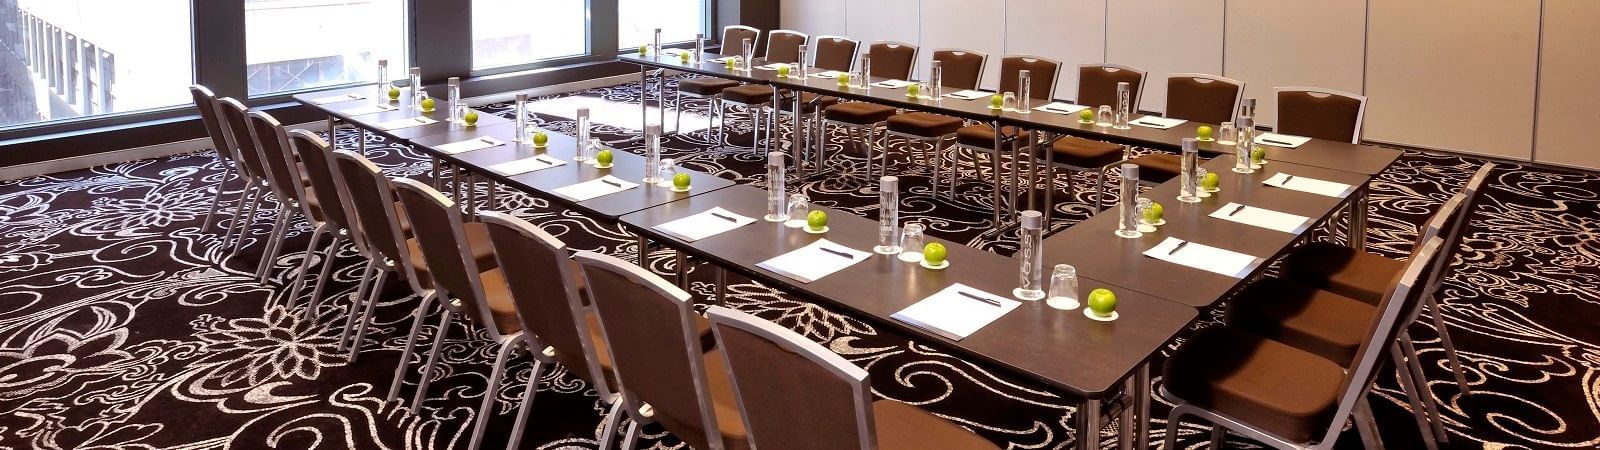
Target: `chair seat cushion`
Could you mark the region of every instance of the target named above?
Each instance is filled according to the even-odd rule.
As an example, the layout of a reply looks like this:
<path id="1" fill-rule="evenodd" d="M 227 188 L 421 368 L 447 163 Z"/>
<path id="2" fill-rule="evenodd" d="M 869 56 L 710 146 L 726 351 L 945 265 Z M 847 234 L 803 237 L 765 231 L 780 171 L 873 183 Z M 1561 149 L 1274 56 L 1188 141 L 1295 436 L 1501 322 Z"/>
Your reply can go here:
<path id="1" fill-rule="evenodd" d="M 504 272 L 498 268 L 479 273 L 485 296 L 485 302 L 493 319 L 495 327 L 501 335 L 507 335 L 522 331 L 522 324 L 518 316 L 514 300 L 506 283 Z M 469 320 L 476 320 L 475 316 Z"/>
<path id="2" fill-rule="evenodd" d="M 1350 366 L 1377 313 L 1376 307 L 1352 298 L 1285 279 L 1269 278 L 1254 283 L 1229 302 L 1225 320 L 1228 325 L 1319 355 L 1343 366 Z"/>
<path id="3" fill-rule="evenodd" d="M 1168 153 L 1152 153 L 1133 158 L 1130 162 L 1139 166 L 1140 179 L 1145 182 L 1154 183 L 1163 183 L 1177 177 L 1181 174 L 1181 156 Z"/>
<path id="4" fill-rule="evenodd" d="M 962 145 L 979 148 L 992 149 L 994 145 L 995 134 L 992 126 L 980 124 L 976 125 L 963 127 L 957 130 L 957 142 Z M 1018 131 L 1017 127 L 1003 125 L 1001 129 L 1005 136 L 1015 136 Z M 1024 131 L 1022 139 L 1026 140 L 1032 138 L 1032 132 Z"/>
<path id="5" fill-rule="evenodd" d="M 773 91 L 771 87 L 763 85 L 743 85 L 741 86 L 727 88 L 722 91 L 724 101 L 746 104 L 760 104 L 769 102 L 773 96 Z"/>
<path id="6" fill-rule="evenodd" d="M 678 82 L 678 90 L 681 92 L 705 96 L 709 96 L 722 93 L 726 89 L 736 87 L 741 83 L 731 80 L 709 77 L 701 77 L 682 80 Z"/>
<path id="7" fill-rule="evenodd" d="M 923 112 L 912 112 L 905 114 L 895 115 L 887 119 L 887 128 L 891 131 L 925 137 L 939 137 L 954 133 L 962 127 L 963 123 L 961 119 L 953 117 Z"/>
<path id="8" fill-rule="evenodd" d="M 804 92 L 800 93 L 801 108 L 803 113 L 810 113 L 839 104 L 840 100 L 835 97 L 825 96 Z M 778 102 L 778 108 L 785 112 L 789 112 L 793 110 L 794 104 L 793 105 L 794 98 L 792 93 L 786 93 Z"/>
<path id="9" fill-rule="evenodd" d="M 1317 355 L 1228 326 L 1213 326 L 1199 332 L 1167 361 L 1164 368 L 1164 386 L 1167 392 L 1188 403 L 1232 417 L 1294 442 L 1306 443 L 1323 435 L 1329 426 L 1337 406 L 1337 396 L 1343 382 L 1344 371 L 1341 366 Z"/>
<path id="10" fill-rule="evenodd" d="M 1124 156 L 1122 145 L 1112 143 L 1065 136 L 1053 143 L 1051 147 L 1053 162 L 1081 168 L 1098 168 L 1122 160 Z"/>
<path id="11" fill-rule="evenodd" d="M 827 107 L 824 112 L 824 117 L 829 120 L 860 125 L 868 125 L 883 122 L 896 113 L 897 109 L 890 106 L 864 102 L 849 102 Z"/>
<path id="12" fill-rule="evenodd" d="M 885 450 L 914 450 L 927 449 L 980 450 L 999 449 L 993 443 L 962 427 L 919 408 L 896 401 L 884 399 L 872 403 L 878 448 Z"/>
<path id="13" fill-rule="evenodd" d="M 1404 262 L 1387 258 L 1337 244 L 1320 242 L 1309 244 L 1296 249 L 1285 259 L 1284 269 L 1287 276 L 1308 285 L 1324 289 L 1374 305 L 1378 305 L 1394 280 L 1404 269 Z"/>
<path id="14" fill-rule="evenodd" d="M 498 263 L 495 257 L 487 226 L 482 223 L 471 222 L 463 224 L 464 235 L 470 247 L 470 251 L 474 258 L 480 271 L 484 271 L 498 267 Z M 409 238 L 406 243 L 413 269 L 422 284 L 427 285 L 432 282 L 427 264 L 422 255 L 420 247 L 415 238 Z"/>

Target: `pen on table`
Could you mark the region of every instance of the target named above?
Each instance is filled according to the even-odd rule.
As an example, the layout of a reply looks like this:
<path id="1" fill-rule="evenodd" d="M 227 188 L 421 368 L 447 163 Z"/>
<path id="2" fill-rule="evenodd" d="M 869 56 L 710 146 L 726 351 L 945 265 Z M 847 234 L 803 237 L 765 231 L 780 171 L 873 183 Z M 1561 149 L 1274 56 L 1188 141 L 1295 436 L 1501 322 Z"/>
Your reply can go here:
<path id="1" fill-rule="evenodd" d="M 715 217 L 731 222 L 737 222 L 737 219 L 714 212 L 709 213 Z"/>
<path id="2" fill-rule="evenodd" d="M 960 295 L 985 303 L 998 307 L 1003 305 L 1000 302 L 984 297 L 973 294 L 963 291 L 957 291 Z"/>
<path id="3" fill-rule="evenodd" d="M 1174 254 L 1183 248 L 1188 244 L 1188 241 L 1180 241 L 1175 247 L 1168 252 L 1169 256 Z"/>
<path id="4" fill-rule="evenodd" d="M 488 138 L 480 138 L 480 141 L 484 143 L 488 144 L 492 146 L 494 145 L 498 145 L 498 143 L 492 139 Z"/>
<path id="5" fill-rule="evenodd" d="M 1287 175 L 1287 173 L 1285 177 L 1280 183 L 1280 185 L 1285 185 L 1293 179 L 1295 177 L 1292 175 Z"/>
<path id="6" fill-rule="evenodd" d="M 535 160 L 545 164 L 548 165 L 555 165 L 555 163 L 551 161 L 546 159 L 543 155 L 541 155 L 534 158 Z"/>
<path id="7" fill-rule="evenodd" d="M 422 118 L 420 117 L 415 119 L 418 123 L 420 123 L 424 124 L 428 123 L 425 118 Z"/>
<path id="8" fill-rule="evenodd" d="M 1276 140 L 1268 139 L 1263 138 L 1262 141 L 1268 143 L 1281 145 L 1292 146 L 1293 144 L 1286 142 Z"/>
<path id="9" fill-rule="evenodd" d="M 825 252 L 853 260 L 853 256 L 847 253 L 832 249 L 824 247 L 819 247 L 817 248 Z"/>
<path id="10" fill-rule="evenodd" d="M 600 179 L 603 183 L 611 185 L 618 188 L 622 187 L 622 185 L 616 182 L 604 179 Z"/>
<path id="11" fill-rule="evenodd" d="M 1242 211 L 1246 206 L 1241 204 L 1231 212 L 1227 215 L 1230 216 L 1230 217 Z"/>

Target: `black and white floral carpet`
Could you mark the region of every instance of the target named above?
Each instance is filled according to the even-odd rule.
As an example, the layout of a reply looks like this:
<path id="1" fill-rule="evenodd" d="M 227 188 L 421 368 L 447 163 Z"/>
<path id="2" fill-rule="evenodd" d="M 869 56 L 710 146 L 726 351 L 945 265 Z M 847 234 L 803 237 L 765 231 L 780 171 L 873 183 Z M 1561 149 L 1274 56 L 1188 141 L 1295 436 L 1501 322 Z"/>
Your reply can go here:
<path id="1" fill-rule="evenodd" d="M 311 230 L 299 222 L 269 284 L 260 285 L 251 277 L 272 215 L 262 212 L 243 252 L 230 256 L 214 230 L 199 229 L 223 166 L 208 152 L 113 165 L 0 183 L 0 449 L 105 448 L 464 448 L 482 395 L 499 397 L 487 447 L 503 446 L 530 363 L 519 359 L 506 386 L 485 393 L 493 349 L 462 327 L 447 328 L 441 367 L 418 414 L 382 402 L 415 304 L 397 285 L 385 294 L 374 330 L 355 364 L 336 351 L 337 336 L 362 267 L 352 247 L 339 252 L 326 298 L 306 320 L 306 298 L 284 299 Z M 1414 326 L 1434 396 L 1442 405 L 1453 448 L 1600 448 L 1600 175 L 1502 164 L 1472 215 L 1440 298 L 1474 390 L 1463 396 L 1450 380 L 1435 333 L 1426 320 Z M 1073 400 L 1017 376 L 954 356 L 938 343 L 909 338 L 884 325 L 830 310 L 746 280 L 732 280 L 730 304 L 786 325 L 870 370 L 875 394 L 918 405 L 968 427 L 1008 449 L 1063 448 L 1075 443 Z M 1405 256 L 1419 224 L 1482 163 L 1469 158 L 1408 152 L 1374 187 L 1370 250 L 1396 258 Z M 927 224 L 933 234 L 1008 255 L 1015 248 L 1009 231 L 989 228 L 988 157 L 963 152 L 955 199 L 929 197 L 929 170 L 901 151 L 892 167 L 906 181 L 901 216 Z M 542 378 L 524 448 L 593 449 L 601 412 L 592 389 L 560 369 Z M 623 229 L 502 189 L 499 208 L 529 219 L 577 248 L 632 258 L 636 243 Z M 844 150 L 844 132 L 829 137 L 828 175 L 791 185 L 820 203 L 874 217 L 876 196 L 866 189 L 863 155 Z M 688 130 L 665 140 L 666 152 L 685 166 L 753 185 L 763 182 L 762 157 Z M 1389 448 L 1420 448 L 1404 396 L 1392 375 L 1381 377 L 1373 401 Z M 539 98 L 544 112 L 558 112 L 576 103 L 630 112 L 637 120 L 637 84 Z M 368 136 L 368 153 L 390 176 L 427 178 L 427 158 L 394 142 Z M 1087 189 L 1068 197 L 1064 175 L 1053 181 L 1062 228 L 1091 214 Z M 618 147 L 637 152 L 632 125 L 601 118 L 600 137 Z M 1182 448 L 1205 446 L 1206 428 L 1188 423 L 1179 434 Z M 713 290 L 709 270 L 691 273 L 692 291 L 704 302 Z M 648 429 L 648 448 L 683 447 L 659 429 Z M 687 104 L 683 125 L 704 124 L 705 104 Z M 657 250 L 646 265 L 661 272 L 676 271 L 668 254 Z M 575 124 L 556 115 L 540 114 L 545 128 L 569 132 Z M 357 134 L 342 129 L 335 140 L 341 148 L 355 148 Z M 1353 431 L 1347 431 L 1340 447 L 1358 447 Z M 747 121 L 729 120 L 734 131 L 749 129 Z M 484 108 L 507 115 L 508 104 Z M 1228 446 L 1255 447 L 1235 437 Z M 1205 327 L 1221 315 L 1207 311 Z M 1165 422 L 1155 421 L 1156 444 Z"/>

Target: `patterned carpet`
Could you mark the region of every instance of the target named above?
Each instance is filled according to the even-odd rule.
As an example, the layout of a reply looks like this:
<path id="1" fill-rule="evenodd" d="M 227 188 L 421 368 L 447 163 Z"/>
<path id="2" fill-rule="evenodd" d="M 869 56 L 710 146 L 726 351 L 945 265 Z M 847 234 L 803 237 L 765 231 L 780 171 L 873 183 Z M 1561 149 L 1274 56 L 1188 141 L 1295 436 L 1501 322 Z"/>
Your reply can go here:
<path id="1" fill-rule="evenodd" d="M 327 295 L 310 321 L 303 320 L 304 297 L 275 309 L 301 260 L 310 229 L 299 223 L 269 285 L 256 284 L 251 277 L 271 214 L 259 213 L 245 251 L 230 258 L 213 231 L 198 229 L 223 169 L 209 151 L 0 183 L 0 448 L 463 448 L 482 395 L 499 397 L 486 447 L 502 447 L 531 364 L 519 358 L 506 385 L 486 394 L 492 348 L 460 326 L 451 329 L 424 408 L 415 417 L 382 402 L 416 301 L 391 285 L 360 359 L 352 364 L 335 351 L 336 336 L 359 277 L 355 249 L 340 251 Z M 1494 173 L 1484 200 L 1475 207 L 1440 299 L 1475 390 L 1463 397 L 1449 379 L 1435 333 L 1425 320 L 1413 327 L 1432 387 L 1449 425 L 1452 448 L 1595 448 L 1600 445 L 1600 218 L 1600 176 L 1505 165 Z M 938 343 L 908 338 L 882 324 L 840 314 L 746 280 L 732 280 L 730 304 L 797 330 L 871 371 L 874 394 L 917 405 L 960 423 L 1008 449 L 1063 448 L 1074 443 L 1074 401 L 1014 375 L 953 356 Z M 1410 152 L 1374 185 L 1369 242 L 1373 251 L 1403 257 L 1422 220 L 1450 196 L 1481 161 Z M 1009 255 L 1015 244 L 1008 231 L 989 229 L 988 161 L 979 155 L 963 154 L 956 199 L 930 199 L 927 168 L 900 151 L 891 170 L 903 175 L 902 217 L 924 223 L 937 235 Z M 593 449 L 601 411 L 591 388 L 559 369 L 542 378 L 524 448 Z M 574 247 L 632 258 L 635 243 L 623 230 L 503 189 L 499 207 L 535 222 Z M 830 136 L 829 176 L 791 184 L 816 202 L 874 218 L 876 196 L 865 191 L 862 156 L 844 150 L 844 132 Z M 759 186 L 763 160 L 748 150 L 715 145 L 697 132 L 667 138 L 666 151 L 685 166 Z M 601 116 L 601 138 L 635 152 L 639 142 L 625 142 L 638 118 L 636 84 L 539 98 L 538 110 L 557 113 L 579 104 L 610 108 L 616 121 Z M 1388 448 L 1421 448 L 1392 372 L 1380 378 L 1373 401 Z M 369 136 L 367 153 L 392 176 L 426 178 L 427 159 L 396 143 Z M 1056 178 L 1058 227 L 1088 217 L 1086 189 L 1067 202 L 1064 176 Z M 1206 428 L 1190 422 L 1180 432 L 1181 447 L 1205 447 Z M 713 292 L 708 269 L 691 273 L 692 291 L 702 303 Z M 684 447 L 659 429 L 648 429 L 647 449 Z M 685 104 L 684 126 L 704 125 L 704 103 Z M 651 253 L 648 268 L 675 272 L 666 252 Z M 573 121 L 542 114 L 543 127 L 570 132 Z M 357 134 L 341 130 L 336 144 L 353 149 Z M 1346 430 L 1340 448 L 1359 447 L 1353 431 Z M 1154 443 L 1163 436 L 1164 421 L 1155 421 Z M 1229 447 L 1257 446 L 1234 436 Z M 734 119 L 731 128 L 746 131 L 749 122 Z M 1155 415 L 1165 418 L 1166 406 L 1157 402 Z M 508 104 L 485 108 L 506 115 Z M 1221 316 L 1212 310 L 1202 327 Z"/>

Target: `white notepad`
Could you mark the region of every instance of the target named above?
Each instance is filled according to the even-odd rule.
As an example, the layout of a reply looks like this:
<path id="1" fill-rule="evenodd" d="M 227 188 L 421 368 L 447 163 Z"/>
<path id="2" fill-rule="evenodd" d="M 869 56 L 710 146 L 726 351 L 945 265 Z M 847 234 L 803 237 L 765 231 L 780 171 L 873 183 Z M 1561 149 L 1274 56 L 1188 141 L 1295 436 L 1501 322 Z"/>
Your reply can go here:
<path id="1" fill-rule="evenodd" d="M 1351 194 L 1355 188 L 1351 185 L 1311 178 L 1296 176 L 1284 173 L 1277 173 L 1262 182 L 1266 185 L 1303 192 L 1338 198 L 1343 198 Z"/>
<path id="2" fill-rule="evenodd" d="M 374 125 L 379 129 L 391 131 L 433 124 L 439 122 L 431 117 L 417 117 L 380 122 Z"/>
<path id="3" fill-rule="evenodd" d="M 1307 217 L 1230 202 L 1210 214 L 1211 217 L 1288 233 L 1298 234 L 1310 225 L 1311 219 Z"/>
<path id="4" fill-rule="evenodd" d="M 1186 120 L 1159 117 L 1146 115 L 1130 122 L 1130 124 L 1160 129 L 1169 129 L 1186 122 Z"/>
<path id="5" fill-rule="evenodd" d="M 1172 263 L 1236 278 L 1242 278 L 1254 270 L 1263 260 L 1253 256 L 1218 248 L 1190 242 L 1170 237 L 1143 253 L 1147 256 Z"/>
<path id="6" fill-rule="evenodd" d="M 755 67 L 758 69 L 767 70 L 772 70 L 774 71 L 779 69 L 781 67 L 786 66 L 789 64 L 781 63 L 771 63 L 764 65 Z"/>
<path id="7" fill-rule="evenodd" d="M 1305 137 L 1272 133 L 1269 132 L 1258 135 L 1255 139 L 1255 143 L 1265 145 L 1288 148 L 1296 148 L 1312 140 L 1308 137 Z"/>
<path id="8" fill-rule="evenodd" d="M 687 242 L 692 242 L 745 226 L 756 221 L 756 219 L 735 214 L 720 207 L 716 207 L 707 211 L 661 224 L 652 228 Z"/>
<path id="9" fill-rule="evenodd" d="M 819 239 L 809 245 L 772 258 L 757 264 L 761 268 L 798 280 L 804 283 L 809 283 L 870 258 L 871 253 L 860 251 L 823 239 Z"/>
<path id="10" fill-rule="evenodd" d="M 1067 115 L 1077 113 L 1089 107 L 1085 106 L 1062 102 L 1054 102 L 1033 108 L 1038 111 Z"/>
<path id="11" fill-rule="evenodd" d="M 492 137 L 482 137 L 436 146 L 435 150 L 448 154 L 456 154 L 501 146 L 506 143 Z"/>
<path id="12" fill-rule="evenodd" d="M 611 175 L 607 175 L 600 178 L 555 189 L 553 192 L 576 201 L 583 201 L 635 188 L 638 184 L 619 179 Z"/>
<path id="13" fill-rule="evenodd" d="M 987 97 L 993 95 L 993 93 L 975 90 L 964 90 L 945 94 L 945 97 L 955 98 L 965 100 L 970 100 Z"/>
<path id="14" fill-rule="evenodd" d="M 826 71 L 809 74 L 813 77 L 833 79 L 837 79 L 840 75 L 844 75 L 846 73 L 842 72 L 833 70 L 828 70 Z"/>
<path id="15" fill-rule="evenodd" d="M 488 169 L 505 176 L 513 176 L 559 166 L 566 164 L 566 162 L 546 155 L 539 155 L 537 156 L 501 163 L 489 166 Z"/>
<path id="16" fill-rule="evenodd" d="M 895 89 L 906 87 L 916 83 L 903 80 L 886 80 L 871 84 L 874 86 Z"/>
<path id="17" fill-rule="evenodd" d="M 1022 303 L 1008 298 L 991 294 L 962 284 L 956 283 L 892 315 L 893 318 L 952 340 L 963 339 L 1018 307 Z"/>
<path id="18" fill-rule="evenodd" d="M 356 116 L 365 115 L 398 110 L 400 107 L 386 104 L 375 104 L 366 106 L 348 109 L 339 111 L 344 115 L 349 116 Z"/>
<path id="19" fill-rule="evenodd" d="M 314 105 L 322 105 L 341 102 L 365 99 L 365 95 L 351 93 L 349 94 L 329 96 L 310 99 L 310 103 Z"/>

